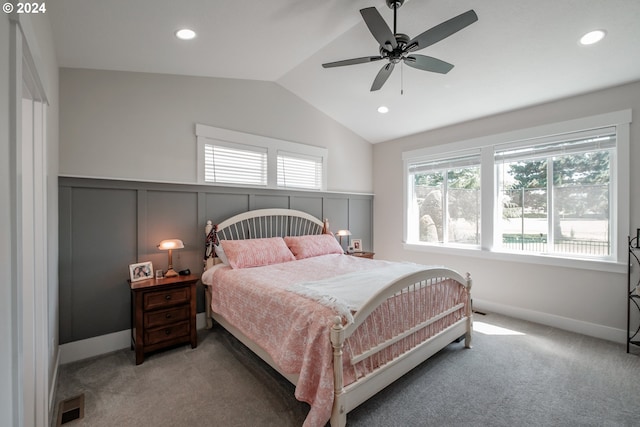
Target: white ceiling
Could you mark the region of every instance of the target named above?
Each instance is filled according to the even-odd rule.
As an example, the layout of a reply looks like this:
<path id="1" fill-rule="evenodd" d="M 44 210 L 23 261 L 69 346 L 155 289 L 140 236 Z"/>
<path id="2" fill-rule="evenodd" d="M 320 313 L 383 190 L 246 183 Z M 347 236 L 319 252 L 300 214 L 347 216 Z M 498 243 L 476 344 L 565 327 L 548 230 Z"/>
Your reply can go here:
<path id="1" fill-rule="evenodd" d="M 640 0 L 494 0 L 480 1 L 410 0 L 398 10 L 398 31 L 414 37 L 431 27 L 473 8 L 479 17 L 477 22 L 448 38 L 419 52 L 455 64 L 453 71 L 443 75 L 398 66 L 381 91 L 370 93 L 369 88 L 383 61 L 324 70 L 322 63 L 378 54 L 378 45 L 362 20 L 359 9 L 375 5 L 389 25 L 393 26 L 393 13 L 382 0 L 57 0 L 47 4 L 47 13 L 51 18 L 57 57 L 61 67 L 104 69 L 274 81 L 294 93 L 368 141 L 376 143 L 456 123 L 640 79 Z M 592 29 L 606 29 L 607 37 L 598 44 L 585 47 L 578 44 L 579 37 Z M 197 38 L 188 42 L 177 40 L 173 33 L 183 26 L 197 31 Z M 382 103 L 390 108 L 389 114 L 381 115 L 376 110 Z M 404 81 L 404 92 L 401 96 L 401 76 Z"/>

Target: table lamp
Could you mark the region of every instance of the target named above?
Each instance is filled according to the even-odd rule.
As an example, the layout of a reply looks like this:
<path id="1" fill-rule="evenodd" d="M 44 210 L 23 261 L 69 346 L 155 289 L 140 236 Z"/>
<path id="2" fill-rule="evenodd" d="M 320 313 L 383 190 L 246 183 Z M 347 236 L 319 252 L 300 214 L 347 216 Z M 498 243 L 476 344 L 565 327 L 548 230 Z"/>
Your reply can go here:
<path id="1" fill-rule="evenodd" d="M 182 241 L 178 239 L 169 239 L 161 241 L 157 247 L 161 250 L 168 250 L 168 269 L 166 273 L 165 272 L 165 277 L 174 277 L 179 275 L 173 268 L 172 261 L 172 250 L 177 249 L 181 249 L 185 247 Z"/>
<path id="2" fill-rule="evenodd" d="M 351 234 L 352 233 L 348 230 L 339 230 L 336 232 L 336 236 L 338 236 L 341 247 L 342 247 L 342 237 L 345 236 L 350 236 Z"/>

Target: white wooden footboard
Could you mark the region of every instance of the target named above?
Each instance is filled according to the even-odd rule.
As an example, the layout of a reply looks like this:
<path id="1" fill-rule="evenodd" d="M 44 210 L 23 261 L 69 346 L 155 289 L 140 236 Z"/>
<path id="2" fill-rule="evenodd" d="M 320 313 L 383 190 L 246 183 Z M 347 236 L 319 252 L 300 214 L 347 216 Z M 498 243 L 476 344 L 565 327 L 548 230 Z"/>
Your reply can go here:
<path id="1" fill-rule="evenodd" d="M 424 270 L 404 277 L 372 297 L 354 316 L 354 323 L 344 326 L 341 318 L 336 317 L 331 333 L 334 359 L 333 365 L 335 393 L 331 421 L 331 427 L 342 427 L 346 425 L 346 414 L 353 409 L 440 350 L 464 334 L 466 348 L 471 348 L 472 318 L 470 290 L 472 282 L 468 274 L 466 279 L 454 271 L 442 268 Z M 463 288 L 467 296 L 467 305 L 463 302 L 428 315 L 424 315 L 424 320 L 415 325 L 409 325 L 403 331 L 359 354 L 351 354 L 352 365 L 381 352 L 399 342 L 415 334 L 452 314 L 462 310 L 462 316 L 456 321 L 431 335 L 408 350 L 347 386 L 344 385 L 343 354 L 345 343 L 378 307 L 390 298 L 403 294 L 403 298 L 408 298 L 413 310 L 428 310 L 423 301 L 418 298 L 419 290 L 445 279 L 453 279 Z"/>

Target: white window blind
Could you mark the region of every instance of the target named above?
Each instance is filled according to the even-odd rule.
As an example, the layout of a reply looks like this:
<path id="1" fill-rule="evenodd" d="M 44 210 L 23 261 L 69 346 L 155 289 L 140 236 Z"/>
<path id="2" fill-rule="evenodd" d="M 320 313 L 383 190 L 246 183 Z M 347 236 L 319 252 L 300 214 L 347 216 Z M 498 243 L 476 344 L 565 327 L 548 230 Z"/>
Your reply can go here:
<path id="1" fill-rule="evenodd" d="M 235 184 L 259 186 L 267 186 L 267 150 L 259 147 L 247 147 L 216 144 L 205 144 L 205 181 L 215 183 Z"/>
<path id="2" fill-rule="evenodd" d="M 287 188 L 298 188 L 320 190 L 322 187 L 322 172 L 323 170 L 322 157 L 308 156 L 280 151 L 277 153 L 277 183 L 278 187 Z"/>
<path id="3" fill-rule="evenodd" d="M 521 142 L 513 144 L 509 144 L 499 145 L 495 147 L 495 158 L 496 162 L 504 162 L 516 160 L 535 160 L 558 156 L 576 154 L 612 149 L 616 147 L 616 131 L 615 127 L 610 127 L 580 132 L 576 132 L 547 138 Z"/>
<path id="4" fill-rule="evenodd" d="M 428 173 L 453 169 L 458 169 L 480 165 L 480 152 L 479 151 L 454 157 L 440 158 L 424 159 L 408 160 L 408 170 L 410 174 Z"/>

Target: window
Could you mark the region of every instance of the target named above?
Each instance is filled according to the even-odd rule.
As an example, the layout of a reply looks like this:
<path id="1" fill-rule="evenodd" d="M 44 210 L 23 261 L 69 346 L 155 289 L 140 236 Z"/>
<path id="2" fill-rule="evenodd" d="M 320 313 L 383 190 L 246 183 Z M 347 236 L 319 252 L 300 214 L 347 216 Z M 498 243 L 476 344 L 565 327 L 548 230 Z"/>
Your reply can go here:
<path id="1" fill-rule="evenodd" d="M 299 154 L 283 152 L 278 152 L 277 159 L 277 186 L 283 188 L 294 188 L 320 190 L 322 185 L 322 158 L 318 157 L 306 156 Z"/>
<path id="2" fill-rule="evenodd" d="M 590 131 L 587 135 L 568 134 L 557 138 L 553 141 L 508 148 L 498 148 L 495 153 L 496 173 L 498 184 L 498 217 L 496 223 L 500 238 L 494 245 L 504 250 L 575 255 L 589 257 L 609 257 L 612 252 L 611 218 L 611 164 L 615 154 L 615 128 Z"/>
<path id="3" fill-rule="evenodd" d="M 310 190 L 326 190 L 326 174 L 328 150 L 324 148 L 233 131 L 197 124 L 196 131 L 198 150 L 198 182 L 202 184 L 237 185 L 273 188 L 280 188 Z"/>
<path id="4" fill-rule="evenodd" d="M 428 159 L 416 159 L 408 163 L 410 190 L 410 218 L 411 238 L 419 242 L 468 244 L 479 245 L 480 229 L 480 157 L 478 153 L 448 158 Z"/>
<path id="5" fill-rule="evenodd" d="M 426 250 L 430 247 L 468 249 L 507 257 L 519 256 L 518 260 L 591 268 L 586 262 L 614 262 L 611 272 L 623 265 L 629 222 L 629 126 L 631 120 L 631 110 L 618 112 L 558 123 L 403 153 L 405 169 L 405 245 L 410 249 Z"/>
<path id="6" fill-rule="evenodd" d="M 267 182 L 267 150 L 254 147 L 227 146 L 220 144 L 205 144 L 205 181 L 209 183 L 230 184 L 238 184 L 258 186 L 266 186 Z"/>

